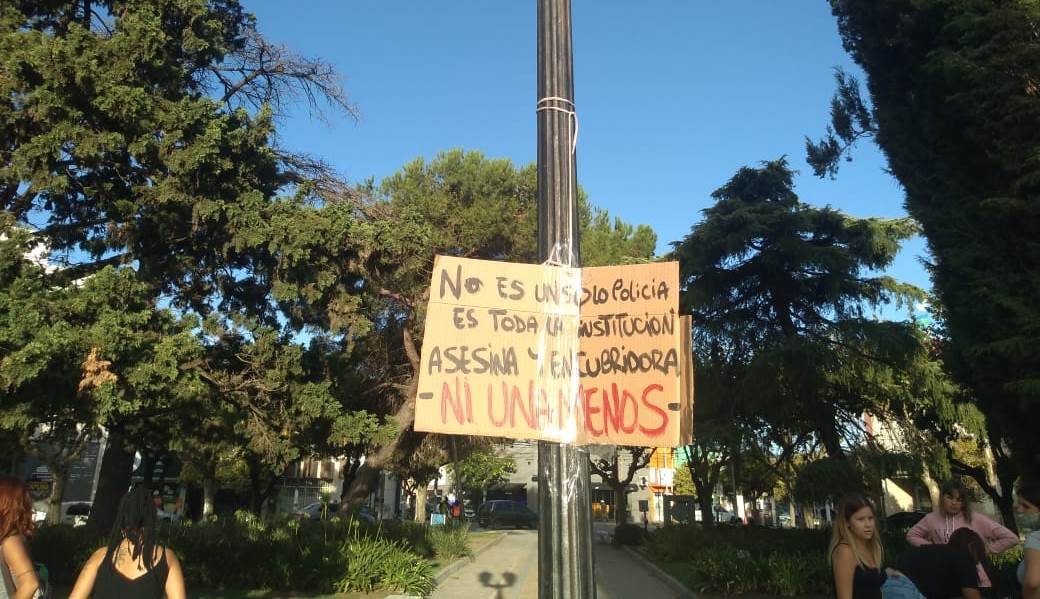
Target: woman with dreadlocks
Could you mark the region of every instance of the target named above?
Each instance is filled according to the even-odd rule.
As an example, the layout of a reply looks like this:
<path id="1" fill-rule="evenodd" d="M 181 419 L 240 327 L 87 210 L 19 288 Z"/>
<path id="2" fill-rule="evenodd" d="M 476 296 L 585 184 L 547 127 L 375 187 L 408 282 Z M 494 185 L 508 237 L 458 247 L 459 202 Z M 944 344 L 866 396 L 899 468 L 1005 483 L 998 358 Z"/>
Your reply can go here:
<path id="1" fill-rule="evenodd" d="M 172 550 L 155 543 L 156 510 L 148 489 L 138 486 L 121 499 L 117 517 L 113 527 L 108 546 L 97 550 L 86 562 L 70 595 L 70 599 L 161 599 L 184 599 L 186 592 L 180 563 Z"/>

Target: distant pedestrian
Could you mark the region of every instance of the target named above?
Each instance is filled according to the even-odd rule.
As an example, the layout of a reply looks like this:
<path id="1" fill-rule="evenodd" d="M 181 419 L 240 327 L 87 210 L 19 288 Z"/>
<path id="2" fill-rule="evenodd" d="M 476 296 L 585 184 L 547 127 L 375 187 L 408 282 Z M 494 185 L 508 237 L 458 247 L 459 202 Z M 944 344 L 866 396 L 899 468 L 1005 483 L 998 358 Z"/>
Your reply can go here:
<path id="1" fill-rule="evenodd" d="M 1023 599 L 1040 599 L 1040 479 L 1022 482 L 1017 491 L 1016 511 L 1018 512 L 1020 528 L 1027 528 L 1031 531 L 1026 537 L 1023 554 L 1023 559 L 1017 569 L 1017 579 L 1022 588 Z"/>
<path id="2" fill-rule="evenodd" d="M 881 588 L 885 580 L 885 574 L 882 567 L 884 557 L 882 544 L 877 532 L 873 507 L 866 498 L 860 495 L 845 495 L 839 501 L 828 553 L 834 579 L 837 599 L 882 599 Z"/>
<path id="3" fill-rule="evenodd" d="M 979 535 L 984 541 L 989 553 L 999 553 L 1019 544 L 1019 537 L 1010 530 L 984 515 L 972 512 L 967 491 L 960 481 L 950 480 L 941 487 L 941 497 L 938 510 L 926 516 L 908 531 L 906 537 L 908 542 L 914 546 L 933 544 L 941 545 L 948 543 L 954 532 L 961 528 L 969 528 Z M 988 573 L 979 568 L 978 574 L 980 586 L 984 588 L 990 588 L 992 583 Z"/>
<path id="4" fill-rule="evenodd" d="M 70 599 L 161 599 L 185 599 L 185 587 L 180 563 L 173 551 L 156 543 L 156 507 L 146 488 L 136 487 L 122 498 L 107 546 L 97 550 L 86 562 L 70 595 Z"/>
<path id="5" fill-rule="evenodd" d="M 985 542 L 977 533 L 969 528 L 963 527 L 953 532 L 948 544 L 930 544 L 913 548 L 901 557 L 895 567 L 888 570 L 889 575 L 883 589 L 885 599 L 949 599 L 953 598 L 980 599 L 981 595 L 979 578 L 977 573 L 980 569 L 987 572 L 994 579 L 998 580 L 996 571 L 988 558 Z"/>
<path id="6" fill-rule="evenodd" d="M 5 477 L 0 479 L 0 558 L 0 574 L 2 578 L 0 585 L 0 599 L 16 598 L 27 599 L 33 598 L 41 586 L 26 541 L 34 535 L 35 527 L 32 519 L 33 513 L 32 501 L 28 486 L 23 480 Z"/>

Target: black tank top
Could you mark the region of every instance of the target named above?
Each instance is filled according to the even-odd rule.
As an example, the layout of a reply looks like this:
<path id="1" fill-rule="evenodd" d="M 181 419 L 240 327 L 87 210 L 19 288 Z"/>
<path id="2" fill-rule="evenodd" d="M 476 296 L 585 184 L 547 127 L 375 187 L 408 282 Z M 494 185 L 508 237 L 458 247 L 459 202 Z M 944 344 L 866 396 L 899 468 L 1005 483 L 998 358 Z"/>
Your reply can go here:
<path id="1" fill-rule="evenodd" d="M 159 561 L 150 571 L 143 573 L 136 578 L 128 578 L 117 570 L 111 559 L 106 558 L 98 570 L 92 597 L 96 599 L 161 599 L 164 595 L 164 591 L 169 569 L 166 559 L 166 552 L 164 547 L 160 547 L 161 555 Z"/>
<path id="2" fill-rule="evenodd" d="M 853 579 L 853 591 L 852 595 L 853 599 L 882 599 L 881 588 L 887 577 L 883 570 L 867 567 L 861 563 L 855 568 Z"/>

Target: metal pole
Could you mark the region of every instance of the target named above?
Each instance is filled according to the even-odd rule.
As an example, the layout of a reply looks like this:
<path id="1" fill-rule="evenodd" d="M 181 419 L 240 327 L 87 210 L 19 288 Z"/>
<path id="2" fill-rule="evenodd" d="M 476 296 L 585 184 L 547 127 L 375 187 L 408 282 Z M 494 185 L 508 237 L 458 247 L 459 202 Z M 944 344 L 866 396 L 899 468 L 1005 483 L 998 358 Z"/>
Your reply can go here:
<path id="1" fill-rule="evenodd" d="M 577 202 L 576 162 L 573 150 L 577 128 L 573 99 L 573 74 L 570 0 L 539 0 L 538 7 L 538 221 L 539 261 L 552 259 L 571 266 L 580 266 L 579 233 Z M 539 442 L 538 454 L 540 481 L 538 497 L 539 517 L 539 599 L 587 599 L 596 598 L 591 533 L 591 511 L 587 449 L 550 442 Z"/>

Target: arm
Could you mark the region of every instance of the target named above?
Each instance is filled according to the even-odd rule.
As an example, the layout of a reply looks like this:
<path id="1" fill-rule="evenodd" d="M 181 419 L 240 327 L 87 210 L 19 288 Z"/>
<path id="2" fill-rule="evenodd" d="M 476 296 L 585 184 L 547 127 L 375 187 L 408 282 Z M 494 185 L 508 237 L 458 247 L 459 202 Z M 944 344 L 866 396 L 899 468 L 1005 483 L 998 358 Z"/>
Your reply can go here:
<path id="1" fill-rule="evenodd" d="M 4 540 L 2 547 L 3 557 L 7 564 L 15 583 L 16 591 L 13 599 L 31 599 L 39 587 L 39 581 L 28 550 L 23 539 L 19 534 Z"/>
<path id="2" fill-rule="evenodd" d="M 949 565 L 953 566 L 952 572 L 960 579 L 959 585 L 962 599 L 982 599 L 979 587 L 979 581 L 978 574 L 981 570 L 972 558 L 965 552 L 958 552 L 955 561 Z"/>
<path id="3" fill-rule="evenodd" d="M 906 535 L 906 540 L 913 546 L 919 546 L 933 544 L 928 537 L 930 530 L 931 513 L 923 518 L 908 531 Z"/>
<path id="4" fill-rule="evenodd" d="M 982 522 L 986 525 L 984 539 L 987 543 L 988 549 L 990 553 L 999 553 L 1011 548 L 1019 544 L 1019 537 L 1007 528 L 993 520 L 980 515 L 975 515 L 976 518 L 982 518 Z"/>
<path id="5" fill-rule="evenodd" d="M 108 548 L 102 547 L 94 552 L 84 565 L 80 573 L 70 594 L 69 599 L 89 599 L 94 586 L 98 569 L 104 558 Z"/>
<path id="6" fill-rule="evenodd" d="M 1025 562 L 1024 577 L 1022 582 L 1023 592 L 1023 599 L 1040 599 L 1040 549 L 1028 549 L 1024 551 L 1024 564 Z"/>
<path id="7" fill-rule="evenodd" d="M 835 547 L 832 556 L 832 568 L 837 599 L 852 599 L 853 581 L 856 565 L 856 559 L 850 547 L 844 544 L 840 544 Z"/>
<path id="8" fill-rule="evenodd" d="M 173 551 L 166 548 L 166 557 L 169 570 L 165 587 L 165 594 L 167 599 L 186 599 L 186 592 L 181 564 Z"/>

